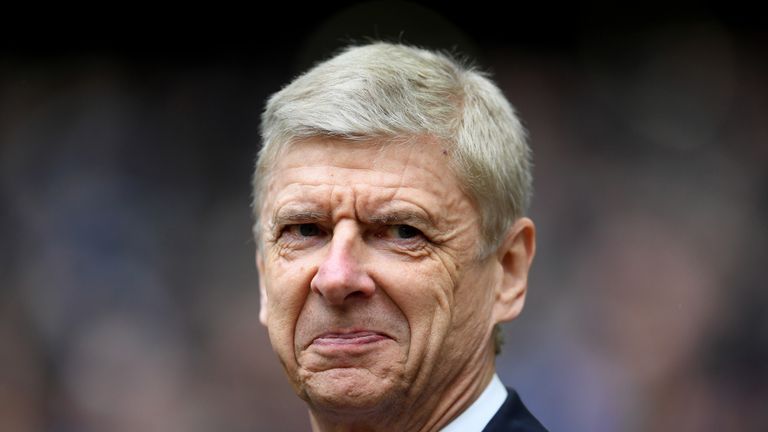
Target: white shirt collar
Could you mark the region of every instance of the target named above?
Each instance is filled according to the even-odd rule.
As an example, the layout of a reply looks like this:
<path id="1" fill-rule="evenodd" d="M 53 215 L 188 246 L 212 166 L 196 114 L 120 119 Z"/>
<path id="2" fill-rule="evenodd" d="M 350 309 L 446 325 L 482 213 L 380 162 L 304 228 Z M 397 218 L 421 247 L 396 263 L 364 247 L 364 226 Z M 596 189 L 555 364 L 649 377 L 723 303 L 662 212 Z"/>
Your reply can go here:
<path id="1" fill-rule="evenodd" d="M 440 432 L 481 432 L 490 421 L 503 404 L 509 394 L 496 373 L 493 378 L 480 396 L 469 407 L 450 423 L 443 428 Z"/>

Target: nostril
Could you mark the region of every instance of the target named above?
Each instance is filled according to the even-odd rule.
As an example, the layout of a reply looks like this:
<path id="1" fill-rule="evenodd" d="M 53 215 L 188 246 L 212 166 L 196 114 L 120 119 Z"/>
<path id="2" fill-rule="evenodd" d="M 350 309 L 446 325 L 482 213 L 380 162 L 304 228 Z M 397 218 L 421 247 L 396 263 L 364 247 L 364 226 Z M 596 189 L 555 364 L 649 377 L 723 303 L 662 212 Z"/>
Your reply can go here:
<path id="1" fill-rule="evenodd" d="M 361 290 L 357 291 L 353 291 L 347 294 L 346 297 L 342 300 L 349 301 L 347 300 L 359 299 L 363 299 L 369 297 L 369 294 Z"/>

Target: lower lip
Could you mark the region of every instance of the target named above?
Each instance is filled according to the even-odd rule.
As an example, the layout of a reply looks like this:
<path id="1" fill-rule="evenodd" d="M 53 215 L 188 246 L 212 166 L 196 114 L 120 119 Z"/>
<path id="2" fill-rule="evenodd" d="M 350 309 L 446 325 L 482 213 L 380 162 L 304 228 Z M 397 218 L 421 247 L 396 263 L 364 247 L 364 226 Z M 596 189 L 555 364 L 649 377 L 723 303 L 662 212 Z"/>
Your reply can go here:
<path id="1" fill-rule="evenodd" d="M 366 332 L 358 332 L 356 333 L 336 334 L 326 335 L 316 338 L 312 343 L 316 345 L 333 346 L 365 345 L 375 343 L 386 339 L 386 337 L 378 333 Z"/>

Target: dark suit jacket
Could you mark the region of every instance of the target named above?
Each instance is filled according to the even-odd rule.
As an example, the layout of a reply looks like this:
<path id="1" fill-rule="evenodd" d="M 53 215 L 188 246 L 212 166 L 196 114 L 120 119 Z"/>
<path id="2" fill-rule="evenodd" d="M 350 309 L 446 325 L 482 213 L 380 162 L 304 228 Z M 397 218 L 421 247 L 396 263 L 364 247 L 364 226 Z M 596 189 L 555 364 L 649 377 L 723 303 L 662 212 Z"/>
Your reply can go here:
<path id="1" fill-rule="evenodd" d="M 520 398 L 516 392 L 508 387 L 508 395 L 506 400 L 483 430 L 483 432 L 547 432 L 540 422 L 533 416 L 523 404 Z"/>

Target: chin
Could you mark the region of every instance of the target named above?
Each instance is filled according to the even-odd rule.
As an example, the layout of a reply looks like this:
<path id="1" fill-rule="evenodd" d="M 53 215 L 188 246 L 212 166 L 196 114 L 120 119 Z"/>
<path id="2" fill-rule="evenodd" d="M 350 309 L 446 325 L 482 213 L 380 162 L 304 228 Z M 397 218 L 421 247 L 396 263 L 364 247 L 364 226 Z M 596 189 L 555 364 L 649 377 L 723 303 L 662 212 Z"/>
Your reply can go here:
<path id="1" fill-rule="evenodd" d="M 301 386 L 304 399 L 315 409 L 328 412 L 348 415 L 355 412 L 362 414 L 387 408 L 404 398 L 405 392 L 397 387 L 391 379 L 378 377 L 366 369 L 348 368 L 339 368 L 326 371 L 307 373 Z"/>

